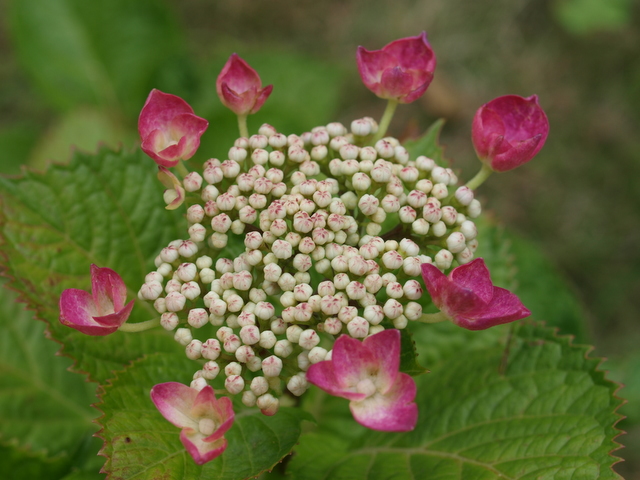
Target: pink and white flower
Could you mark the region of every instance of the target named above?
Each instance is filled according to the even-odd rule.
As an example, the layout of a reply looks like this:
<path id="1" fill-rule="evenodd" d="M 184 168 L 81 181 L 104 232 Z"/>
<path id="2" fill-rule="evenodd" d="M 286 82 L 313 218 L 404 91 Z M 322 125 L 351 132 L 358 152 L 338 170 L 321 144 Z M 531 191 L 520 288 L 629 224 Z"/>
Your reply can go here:
<path id="1" fill-rule="evenodd" d="M 180 160 L 187 160 L 194 155 L 200 144 L 200 138 L 208 126 L 208 122 L 204 119 L 195 115 L 193 109 L 180 97 L 153 89 L 149 95 L 139 116 L 138 125 L 139 133 L 142 141 L 141 148 L 148 155 L 159 165 L 165 167 L 172 167 L 178 164 Z"/>
<path id="2" fill-rule="evenodd" d="M 185 191 L 180 181 L 173 173 L 163 166 L 159 166 L 157 176 L 160 181 L 167 189 L 165 192 L 165 201 L 167 201 L 167 205 L 165 208 L 168 210 L 173 210 L 179 207 L 184 202 L 185 196 Z"/>
<path id="3" fill-rule="evenodd" d="M 436 57 L 427 40 L 426 33 L 422 31 L 420 35 L 401 39 L 391 42 L 380 50 L 369 51 L 362 47 L 358 47 L 356 58 L 359 72 L 365 86 L 379 97 L 385 99 L 393 99 L 405 104 L 413 102 L 423 95 L 433 78 L 436 65 Z"/>
<path id="4" fill-rule="evenodd" d="M 482 258 L 478 258 L 466 264 L 453 269 L 447 278 L 435 265 L 426 263 L 422 264 L 422 275 L 427 289 L 432 298 L 434 304 L 457 325 L 470 330 L 481 330 L 527 317 L 532 313 L 524 306 L 516 295 L 503 288 L 493 286 L 489 272 Z"/>
<path id="5" fill-rule="evenodd" d="M 101 268 L 91 264 L 91 273 L 92 293 L 77 289 L 67 289 L 62 292 L 59 303 L 60 313 L 60 322 L 85 334 L 95 336 L 104 336 L 115 332 L 128 319 L 134 304 L 134 299 L 125 305 L 126 297 L 126 287 L 121 277 L 114 271 L 108 268 Z"/>
<path id="6" fill-rule="evenodd" d="M 472 140 L 478 157 L 493 170 L 499 172 L 507 171 L 517 167 L 531 160 L 543 146 L 549 133 L 549 124 L 545 113 L 538 103 L 538 99 L 536 95 L 526 98 L 515 95 L 507 95 L 495 99 L 479 108 L 474 117 L 472 127 Z"/>
<path id="7" fill-rule="evenodd" d="M 231 400 L 226 397 L 216 398 L 213 388 L 208 385 L 200 390 L 175 382 L 169 382 L 156 385 L 152 388 L 150 395 L 153 402 L 163 416 L 171 423 L 177 427 L 181 428 L 180 439 L 187 451 L 198 465 L 206 463 L 221 455 L 226 448 L 228 443 L 224 436 L 234 422 L 234 413 Z"/>
<path id="8" fill-rule="evenodd" d="M 331 360 L 323 361 L 310 366 L 306 375 L 308 381 L 333 395 L 349 399 L 351 412 L 358 423 L 375 430 L 400 432 L 412 430 L 416 426 L 418 411 L 415 403 L 416 387 L 415 382 L 409 375 L 399 372 L 400 356 L 400 332 L 396 330 L 385 330 L 367 338 L 362 342 L 346 335 L 339 336 L 334 345 Z"/>
<path id="9" fill-rule="evenodd" d="M 263 88 L 259 74 L 234 52 L 231 56 L 223 68 L 216 81 L 216 88 L 218 96 L 223 104 L 237 115 L 245 115 L 257 113 L 272 92 L 273 86 L 269 85 Z"/>

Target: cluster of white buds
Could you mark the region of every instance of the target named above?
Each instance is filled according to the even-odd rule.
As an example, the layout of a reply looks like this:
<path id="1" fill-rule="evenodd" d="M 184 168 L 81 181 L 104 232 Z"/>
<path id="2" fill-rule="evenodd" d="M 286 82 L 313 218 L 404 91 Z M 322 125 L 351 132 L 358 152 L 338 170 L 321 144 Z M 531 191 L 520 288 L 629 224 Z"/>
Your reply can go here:
<path id="1" fill-rule="evenodd" d="M 224 387 L 231 394 L 241 394 L 244 405 L 257 406 L 267 415 L 275 414 L 284 390 L 299 397 L 307 390 L 305 372 L 311 364 L 329 359 L 334 338 L 344 333 L 360 340 L 388 328 L 402 329 L 422 315 L 421 263 L 432 263 L 444 271 L 471 260 L 477 247 L 475 219 L 481 212 L 480 204 L 468 187 L 458 187 L 455 173 L 422 155 L 412 160 L 407 150 L 394 138 L 387 137 L 367 146 L 378 127 L 370 117 L 352 121 L 350 132 L 338 122 L 298 135 L 284 135 L 265 124 L 255 136 L 237 139 L 226 160 L 211 159 L 204 163 L 202 174 L 193 171 L 184 177 L 189 239 L 172 241 L 156 258 L 156 270 L 148 274 L 138 296 L 153 303 L 166 330 L 175 331 L 175 340 L 184 346 L 187 357 L 201 362 L 192 384 L 199 388 L 223 373 Z"/>

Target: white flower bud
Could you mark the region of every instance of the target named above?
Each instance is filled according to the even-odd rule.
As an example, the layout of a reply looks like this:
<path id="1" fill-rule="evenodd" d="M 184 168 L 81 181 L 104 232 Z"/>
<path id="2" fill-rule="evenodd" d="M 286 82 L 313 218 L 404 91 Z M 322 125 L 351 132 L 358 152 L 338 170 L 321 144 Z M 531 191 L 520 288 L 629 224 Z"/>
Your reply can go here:
<path id="1" fill-rule="evenodd" d="M 461 186 L 456 190 L 455 195 L 456 200 L 463 206 L 468 206 L 472 202 L 474 198 L 474 194 L 472 190 L 465 186 Z"/>
<path id="2" fill-rule="evenodd" d="M 154 301 L 154 307 L 157 312 L 161 314 L 165 313 L 167 311 L 166 308 L 165 299 L 162 297 L 159 298 Z"/>
<path id="3" fill-rule="evenodd" d="M 385 302 L 383 309 L 385 315 L 390 319 L 394 319 L 402 315 L 403 311 L 403 306 L 398 301 L 393 299 L 390 299 Z"/>
<path id="4" fill-rule="evenodd" d="M 449 206 L 445 206 L 441 208 L 442 212 L 442 221 L 444 221 L 447 225 L 451 226 L 455 224 L 457 219 L 458 214 L 454 207 Z"/>
<path id="5" fill-rule="evenodd" d="M 242 345 L 236 350 L 235 355 L 237 360 L 242 363 L 247 363 L 251 358 L 255 357 L 255 353 L 251 347 L 247 345 Z"/>
<path id="6" fill-rule="evenodd" d="M 254 393 L 257 397 L 258 396 L 262 395 L 268 392 L 269 388 L 269 384 L 266 378 L 261 376 L 257 376 L 252 379 L 250 386 L 250 391 Z"/>
<path id="7" fill-rule="evenodd" d="M 166 307 L 169 312 L 176 312 L 180 311 L 184 308 L 186 301 L 185 296 L 179 292 L 173 291 L 168 294 L 165 299 L 165 303 Z"/>
<path id="8" fill-rule="evenodd" d="M 417 213 L 412 207 L 408 206 L 403 206 L 399 211 L 399 218 L 401 222 L 406 223 L 411 223 L 415 221 L 417 217 Z"/>
<path id="9" fill-rule="evenodd" d="M 237 335 L 233 334 L 229 334 L 224 338 L 223 345 L 223 349 L 228 353 L 235 353 L 237 349 L 241 346 L 241 340 Z"/>
<path id="10" fill-rule="evenodd" d="M 442 167 L 436 166 L 431 170 L 431 177 L 434 183 L 441 183 L 447 185 L 450 180 L 450 176 L 446 169 Z"/>
<path id="11" fill-rule="evenodd" d="M 404 309 L 404 316 L 409 320 L 416 320 L 422 316 L 422 307 L 419 303 L 415 302 L 408 302 Z"/>
<path id="12" fill-rule="evenodd" d="M 399 246 L 401 252 L 405 252 L 407 255 L 412 256 L 418 255 L 420 251 L 420 247 L 414 242 L 407 238 L 405 238 L 400 241 Z"/>
<path id="13" fill-rule="evenodd" d="M 453 255 L 449 250 L 443 249 L 438 252 L 434 258 L 434 263 L 440 270 L 444 270 L 449 269 L 453 260 Z"/>
<path id="14" fill-rule="evenodd" d="M 402 265 L 403 259 L 401 255 L 396 251 L 391 250 L 385 253 L 382 257 L 382 262 L 385 267 L 390 270 L 394 270 L 400 268 Z"/>
<path id="15" fill-rule="evenodd" d="M 308 385 L 305 374 L 302 372 L 295 375 L 290 378 L 287 384 L 287 388 L 293 395 L 300 396 L 307 391 Z"/>
<path id="16" fill-rule="evenodd" d="M 437 199 L 443 199 L 447 197 L 448 195 L 448 191 L 447 186 L 443 183 L 435 183 L 431 191 L 431 195 Z"/>
<path id="17" fill-rule="evenodd" d="M 351 337 L 356 338 L 364 338 L 367 336 L 369 328 L 369 323 L 366 319 L 362 317 L 357 316 L 347 324 L 347 329 Z"/>
<path id="18" fill-rule="evenodd" d="M 478 231 L 476 226 L 473 221 L 465 220 L 460 226 L 460 231 L 464 236 L 467 241 L 475 239 L 477 237 Z"/>
<path id="19" fill-rule="evenodd" d="M 421 275 L 421 266 L 422 262 L 419 257 L 406 257 L 403 262 L 403 270 L 407 275 L 412 276 L 417 276 Z"/>
<path id="20" fill-rule="evenodd" d="M 258 327 L 254 325 L 249 325 L 241 327 L 243 328 L 240 331 L 240 337 L 245 345 L 254 345 L 260 341 L 260 332 Z"/>
<path id="21" fill-rule="evenodd" d="M 171 263 L 175 261 L 179 258 L 179 253 L 177 248 L 172 246 L 167 246 L 169 247 L 166 247 L 161 250 L 160 257 L 162 261 L 167 263 Z"/>
<path id="22" fill-rule="evenodd" d="M 400 315 L 400 316 L 394 319 L 393 318 L 393 322 L 394 328 L 395 328 L 400 330 L 406 328 L 408 322 L 407 318 L 403 315 Z"/>
<path id="23" fill-rule="evenodd" d="M 287 324 L 280 318 L 273 320 L 270 325 L 270 328 L 273 333 L 277 335 L 284 334 L 287 329 Z"/>
<path id="24" fill-rule="evenodd" d="M 280 277 L 277 282 L 280 288 L 284 291 L 293 291 L 296 284 L 296 280 L 292 275 L 288 273 L 283 273 Z"/>
<path id="25" fill-rule="evenodd" d="M 157 281 L 150 281 L 152 282 L 147 282 L 142 285 L 139 292 L 139 297 L 144 300 L 156 300 L 163 291 L 163 287 L 161 283 Z"/>
<path id="26" fill-rule="evenodd" d="M 476 199 L 475 199 L 470 202 L 470 203 L 467 208 L 467 213 L 470 218 L 475 218 L 479 216 L 481 212 L 482 211 L 480 202 Z"/>
<path id="27" fill-rule="evenodd" d="M 314 347 L 320 342 L 320 338 L 316 332 L 312 329 L 307 329 L 302 332 L 299 337 L 298 342 L 302 348 L 309 350 Z"/>
<path id="28" fill-rule="evenodd" d="M 176 328 L 179 323 L 179 319 L 178 315 L 172 312 L 166 312 L 161 315 L 161 320 L 160 322 L 162 327 L 166 330 L 170 331 Z"/>
<path id="29" fill-rule="evenodd" d="M 336 317 L 329 317 L 323 322 L 322 326 L 325 332 L 333 335 L 337 335 L 341 332 L 342 328 L 342 322 Z"/>
<path id="30" fill-rule="evenodd" d="M 404 292 L 401 284 L 397 282 L 390 282 L 386 287 L 386 292 L 388 297 L 398 299 L 396 298 L 401 298 L 404 294 Z"/>
<path id="31" fill-rule="evenodd" d="M 233 313 L 241 311 L 244 305 L 244 301 L 238 294 L 232 294 L 226 299 L 228 311 Z"/>
<path id="32" fill-rule="evenodd" d="M 460 252 L 456 255 L 456 259 L 460 265 L 463 265 L 470 262 L 474 257 L 474 253 L 468 248 L 465 248 Z"/>
<path id="33" fill-rule="evenodd" d="M 423 291 L 421 285 L 418 281 L 414 280 L 408 280 L 403 287 L 404 294 L 408 299 L 412 300 L 416 300 L 422 297 Z"/>
<path id="34" fill-rule="evenodd" d="M 447 249 L 452 253 L 459 253 L 466 248 L 465 237 L 461 232 L 453 232 L 446 240 Z"/>
<path id="35" fill-rule="evenodd" d="M 200 296 L 201 292 L 200 285 L 196 282 L 192 281 L 186 283 L 182 285 L 181 289 L 181 293 L 185 298 L 190 300 L 194 300 Z"/>
<path id="36" fill-rule="evenodd" d="M 196 339 L 194 339 L 187 345 L 185 351 L 188 358 L 192 360 L 198 360 L 201 356 L 202 346 L 202 342 Z"/>
<path id="37" fill-rule="evenodd" d="M 293 343 L 298 343 L 300 338 L 300 336 L 303 331 L 303 330 L 300 326 L 296 325 L 293 325 L 286 328 L 286 335 L 288 340 Z"/>
<path id="38" fill-rule="evenodd" d="M 355 281 L 351 281 L 346 288 L 346 292 L 349 298 L 353 300 L 359 300 L 363 298 L 366 294 L 366 287 L 362 283 Z"/>
<path id="39" fill-rule="evenodd" d="M 193 380 L 190 384 L 190 388 L 192 388 L 198 391 L 202 390 L 203 388 L 207 386 L 207 382 L 205 378 L 201 377 L 198 377 Z"/>
<path id="40" fill-rule="evenodd" d="M 314 364 L 324 360 L 327 354 L 327 350 L 321 347 L 316 346 L 310 350 L 308 356 L 310 364 Z"/>
<path id="41" fill-rule="evenodd" d="M 189 223 L 193 224 L 200 223 L 204 218 L 205 212 L 201 205 L 193 205 L 187 209 L 187 219 Z"/>
<path id="42" fill-rule="evenodd" d="M 177 277 L 183 282 L 187 282 L 191 281 L 195 279 L 197 274 L 197 268 L 195 264 L 191 263 L 183 263 L 177 268 L 176 273 Z"/>
<path id="43" fill-rule="evenodd" d="M 371 305 L 366 307 L 365 307 L 363 315 L 366 320 L 372 325 L 377 325 L 381 323 L 384 318 L 384 314 L 383 309 L 380 305 Z"/>
<path id="44" fill-rule="evenodd" d="M 209 361 L 204 364 L 202 368 L 202 377 L 209 380 L 215 379 L 218 375 L 220 371 L 220 367 L 218 365 L 215 361 Z"/>
<path id="45" fill-rule="evenodd" d="M 410 166 L 401 169 L 398 176 L 403 182 L 412 183 L 418 179 L 419 173 L 418 169 L 414 167 Z"/>
<path id="46" fill-rule="evenodd" d="M 193 339 L 190 329 L 186 328 L 178 328 L 175 333 L 174 336 L 175 341 L 186 347 Z"/>
<path id="47" fill-rule="evenodd" d="M 221 350 L 220 344 L 217 339 L 210 338 L 202 344 L 202 349 L 201 353 L 203 357 L 210 360 L 214 360 L 218 358 L 220 354 Z"/>
<path id="48" fill-rule="evenodd" d="M 209 322 L 209 316 L 206 310 L 202 308 L 196 308 L 189 311 L 188 318 L 188 324 L 195 328 L 200 328 Z"/>
<path id="49" fill-rule="evenodd" d="M 283 364 L 281 359 L 274 355 L 265 358 L 262 362 L 262 370 L 265 377 L 278 377 L 282 369 Z"/>
<path id="50" fill-rule="evenodd" d="M 432 225 L 431 230 L 432 235 L 436 237 L 441 237 L 445 235 L 447 230 L 447 228 L 444 222 L 440 221 Z"/>
<path id="51" fill-rule="evenodd" d="M 229 393 L 234 395 L 240 393 L 244 388 L 244 379 L 239 375 L 228 376 L 225 380 L 225 387 Z"/>
<path id="52" fill-rule="evenodd" d="M 275 343 L 274 348 L 274 353 L 280 357 L 285 358 L 289 356 L 293 351 L 293 346 L 290 341 L 282 339 L 284 340 L 279 340 Z"/>
<path id="53" fill-rule="evenodd" d="M 292 246 L 288 242 L 281 240 L 274 240 L 273 244 L 271 249 L 273 254 L 279 259 L 287 259 L 291 257 L 293 253 Z"/>
<path id="54" fill-rule="evenodd" d="M 262 361 L 260 357 L 254 355 L 254 356 L 248 358 L 246 362 L 246 366 L 248 370 L 252 372 L 256 372 L 261 369 L 262 363 Z"/>
<path id="55" fill-rule="evenodd" d="M 254 393 L 248 390 L 243 392 L 242 397 L 242 404 L 248 407 L 252 407 L 256 405 L 256 402 L 257 398 Z"/>
<path id="56" fill-rule="evenodd" d="M 172 271 L 173 270 L 171 265 L 167 263 L 161 263 L 159 267 L 158 265 L 157 272 L 163 277 L 167 277 L 171 275 Z"/>
<path id="57" fill-rule="evenodd" d="M 375 196 L 369 194 L 365 194 L 359 199 L 358 203 L 358 207 L 363 214 L 368 216 L 376 213 L 378 207 L 380 202 Z"/>
<path id="58" fill-rule="evenodd" d="M 257 399 L 256 404 L 261 411 L 264 415 L 271 416 L 276 414 L 279 408 L 279 400 L 270 394 L 266 394 L 261 396 Z"/>
<path id="59" fill-rule="evenodd" d="M 196 172 L 191 172 L 185 176 L 183 180 L 183 184 L 184 188 L 187 192 L 193 192 L 198 190 L 201 188 L 203 180 L 202 176 Z"/>

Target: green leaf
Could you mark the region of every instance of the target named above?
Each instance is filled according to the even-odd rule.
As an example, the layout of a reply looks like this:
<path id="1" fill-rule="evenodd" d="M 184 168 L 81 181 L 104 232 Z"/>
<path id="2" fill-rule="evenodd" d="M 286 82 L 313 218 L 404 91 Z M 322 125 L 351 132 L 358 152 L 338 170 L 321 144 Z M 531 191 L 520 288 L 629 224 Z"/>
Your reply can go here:
<path id="1" fill-rule="evenodd" d="M 3 334 L 0 339 L 0 472 L 12 472 L 11 479 L 58 479 L 69 471 L 84 441 L 91 436 L 96 429 L 92 422 L 95 412 L 89 407 L 95 400 L 95 385 L 87 383 L 79 376 L 67 371 L 71 363 L 70 359 L 54 356 L 59 346 L 44 337 L 45 324 L 32 319 L 32 313 L 25 310 L 16 301 L 17 294 L 0 287 L 0 324 Z M 97 455 L 97 448 L 91 454 Z"/>
<path id="2" fill-rule="evenodd" d="M 401 333 L 401 344 L 400 367 L 400 371 L 413 376 L 416 376 L 427 372 L 428 370 L 422 366 L 417 361 L 418 354 L 416 350 L 416 344 L 411 333 L 408 329 L 404 329 L 400 331 Z"/>
<path id="3" fill-rule="evenodd" d="M 505 348 L 500 344 L 450 357 L 429 374 L 417 378 L 420 415 L 414 431 L 401 434 L 369 432 L 350 442 L 327 434 L 303 436 L 290 465 L 290 471 L 296 479 L 368 480 L 394 478 L 410 479 L 435 478 L 443 480 L 468 479 L 620 479 L 611 467 L 618 460 L 609 453 L 619 447 L 613 440 L 620 432 L 613 427 L 620 417 L 616 412 L 622 401 L 613 395 L 619 386 L 605 379 L 604 373 L 597 369 L 600 360 L 587 357 L 588 347 L 572 345 L 568 337 L 557 337 L 551 329 L 530 324 L 521 325 L 513 341 L 505 373 L 498 373 Z"/>
<path id="4" fill-rule="evenodd" d="M 444 166 L 448 166 L 449 162 L 444 155 L 444 148 L 438 144 L 438 140 L 442 129 L 445 123 L 445 119 L 439 119 L 431 125 L 427 131 L 422 136 L 415 140 L 409 140 L 402 143 L 409 153 L 410 158 L 414 159 L 421 155 L 423 155 L 434 160 L 439 165 Z"/>
<path id="5" fill-rule="evenodd" d="M 633 18 L 632 12 L 633 2 L 629 0 L 555 0 L 552 4 L 552 12 L 555 16 L 557 21 L 569 32 L 575 35 L 584 35 L 600 31 L 616 31 L 628 26 Z"/>
<path id="6" fill-rule="evenodd" d="M 88 372 L 93 380 L 101 382 L 132 360 L 148 352 L 180 350 L 168 332 L 157 330 L 136 334 L 115 333 L 105 337 L 89 337 L 59 323 L 58 300 L 60 293 L 67 288 L 90 289 L 89 267 L 91 263 L 112 268 L 121 274 L 129 289 L 129 297 L 135 297 L 145 274 L 154 269 L 152 260 L 169 241 L 183 236 L 176 223 L 181 218 L 166 211 L 162 198 L 162 188 L 156 178 L 154 163 L 140 152 L 116 152 L 104 147 L 95 155 L 76 152 L 68 166 L 51 166 L 45 174 L 29 172 L 17 179 L 0 178 L 1 208 L 0 212 L 2 244 L 0 248 L 3 258 L 1 262 L 12 279 L 12 287 L 19 291 L 23 300 L 36 310 L 38 317 L 47 321 L 50 335 L 64 345 L 63 353 L 76 359 L 75 370 Z M 158 315 L 150 305 L 139 302 L 134 309 L 132 321 L 145 320 Z"/>
<path id="7" fill-rule="evenodd" d="M 195 364 L 187 359 L 165 354 L 154 354 L 136 362 L 117 376 L 103 391 L 103 402 L 97 406 L 105 413 L 98 421 L 104 427 L 98 434 L 106 440 L 103 452 L 109 457 L 104 469 L 112 478 L 127 479 L 155 479 L 170 474 L 172 479 L 234 480 L 257 476 L 262 472 L 270 469 L 289 453 L 298 440 L 301 431 L 300 422 L 313 418 L 301 409 L 283 408 L 273 417 L 264 416 L 256 409 L 237 411 L 234 424 L 225 436 L 229 444 L 223 455 L 202 466 L 196 465 L 179 440 L 180 430 L 165 420 L 150 400 L 149 393 L 153 385 L 168 381 L 189 382 Z"/>

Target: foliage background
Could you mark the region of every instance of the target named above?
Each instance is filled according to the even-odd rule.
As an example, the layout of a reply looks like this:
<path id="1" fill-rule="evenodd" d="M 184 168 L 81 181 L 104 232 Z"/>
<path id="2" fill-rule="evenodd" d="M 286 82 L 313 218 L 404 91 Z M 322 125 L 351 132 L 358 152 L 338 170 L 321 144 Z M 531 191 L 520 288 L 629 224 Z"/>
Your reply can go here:
<path id="1" fill-rule="evenodd" d="M 3 173 L 19 173 L 21 163 L 41 168 L 50 160 L 65 162 L 69 156 L 69 145 L 92 151 L 98 142 L 131 146 L 136 142 L 136 117 L 150 89 L 154 87 L 183 96 L 212 125 L 203 140 L 202 156 L 223 156 L 236 129 L 233 117 L 223 109 L 215 95 L 215 78 L 230 53 L 236 51 L 259 71 L 265 83 L 274 83 L 274 93 L 262 111 L 249 121 L 254 128 L 267 119 L 283 131 L 300 131 L 335 119 L 347 123 L 357 116 L 379 117 L 384 105 L 361 86 L 354 61 L 355 47 L 379 48 L 391 40 L 426 30 L 439 61 L 436 77 L 424 99 L 398 110 L 391 133 L 410 138 L 441 116 L 447 119 L 442 138 L 455 165 L 469 179 L 477 167 L 469 137 L 471 118 L 479 105 L 503 93 L 538 94 L 551 122 L 551 135 L 541 154 L 529 166 L 490 179 L 480 190 L 486 206 L 514 232 L 514 253 L 521 251 L 532 264 L 550 259 L 552 269 L 574 292 L 580 304 L 567 306 L 567 298 L 550 298 L 547 312 L 562 311 L 565 319 L 580 310 L 587 323 L 563 322 L 561 329 L 597 346 L 595 354 L 611 358 L 604 366 L 628 386 L 621 392 L 630 402 L 622 410 L 629 418 L 619 425 L 630 433 L 621 440 L 629 448 L 619 453 L 629 461 L 616 467 L 627 478 L 640 478 L 640 362 L 638 321 L 640 310 L 640 220 L 640 189 L 634 188 L 640 171 L 640 65 L 637 46 L 640 42 L 640 5 L 632 0 L 548 0 L 544 1 L 402 0 L 297 1 L 285 0 L 184 1 L 132 0 L 5 0 L 0 3 L 0 167 Z M 522 292 L 550 287 L 534 278 L 520 278 Z M 537 252 L 524 247 L 519 237 L 535 244 Z"/>

